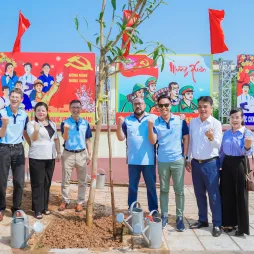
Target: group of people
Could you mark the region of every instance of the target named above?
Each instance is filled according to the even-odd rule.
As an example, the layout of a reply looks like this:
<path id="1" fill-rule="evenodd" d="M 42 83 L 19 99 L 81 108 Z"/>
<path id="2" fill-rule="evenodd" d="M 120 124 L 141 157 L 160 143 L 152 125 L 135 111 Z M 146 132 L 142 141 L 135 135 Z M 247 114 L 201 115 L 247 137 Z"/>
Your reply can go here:
<path id="1" fill-rule="evenodd" d="M 193 183 L 198 209 L 199 220 L 190 226 L 191 229 L 208 227 L 208 217 L 207 192 L 212 213 L 213 236 L 220 236 L 222 228 L 227 232 L 236 230 L 235 236 L 249 235 L 248 193 L 245 182 L 249 167 L 247 156 L 253 153 L 253 133 L 244 126 L 242 109 L 238 108 L 231 110 L 230 115 L 231 128 L 222 135 L 222 124 L 212 116 L 213 102 L 211 96 L 203 96 L 198 99 L 198 107 L 199 117 L 192 119 L 188 126 L 183 116 L 177 116 L 171 112 L 172 100 L 165 93 L 157 98 L 157 106 L 160 117 L 145 112 L 146 105 L 143 98 L 134 98 L 133 103 L 133 114 L 124 118 L 119 116 L 116 136 L 120 141 L 127 140 L 127 156 L 129 180 L 128 195 L 128 204 L 129 208 L 137 198 L 139 181 L 142 172 L 146 184 L 149 210 L 158 210 L 158 201 L 156 191 L 156 159 L 160 180 L 160 204 L 162 227 L 165 228 L 168 220 L 169 183 L 172 175 L 176 206 L 176 228 L 180 233 L 186 229 L 183 220 L 184 210 L 184 179 L 185 169 L 192 174 Z M 21 204 L 24 185 L 24 169 L 25 163 L 24 148 L 22 143 L 24 137 L 29 145 L 29 164 L 32 194 L 32 209 L 36 218 L 41 219 L 43 215 L 51 214 L 48 207 L 51 182 L 56 161 L 62 161 L 62 202 L 59 207 L 58 211 L 64 211 L 70 203 L 69 193 L 70 179 L 73 168 L 77 168 L 78 184 L 78 196 L 75 211 L 81 213 L 85 199 L 87 167 L 90 163 L 92 154 L 91 147 L 92 132 L 88 122 L 80 117 L 82 106 L 79 100 L 70 101 L 70 110 L 71 116 L 61 123 L 61 131 L 64 142 L 64 149 L 61 154 L 59 138 L 55 122 L 51 121 L 48 115 L 48 105 L 44 102 L 38 102 L 34 108 L 35 117 L 34 121 L 29 121 L 27 113 L 19 107 L 23 99 L 23 91 L 19 88 L 14 88 L 10 93 L 9 97 L 10 105 L 0 110 L 0 221 L 2 221 L 6 207 L 6 191 L 8 174 L 11 167 L 13 175 L 13 205 L 11 209 L 13 214 L 21 208 Z"/>
<path id="2" fill-rule="evenodd" d="M 17 76 L 14 67 L 13 63 L 10 62 L 5 65 L 5 74 L 1 78 L 1 80 L 3 95 L 0 99 L 0 109 L 7 107 L 10 103 L 9 100 L 9 96 L 10 92 L 15 88 L 20 88 L 23 92 L 23 99 L 20 107 L 25 110 L 28 111 L 32 110 L 38 102 L 44 102 L 48 104 L 53 95 L 57 92 L 59 85 L 63 78 L 62 74 L 56 76 L 56 80 L 50 74 L 50 65 L 47 63 L 43 63 L 42 68 L 41 75 L 37 78 L 31 73 L 32 69 L 32 64 L 28 62 L 24 64 L 24 69 L 25 73 L 20 77 Z"/>
<path id="3" fill-rule="evenodd" d="M 76 207 L 76 212 L 82 211 L 85 198 L 87 167 L 91 160 L 91 141 L 92 133 L 88 122 L 79 117 L 82 107 L 80 100 L 74 100 L 70 102 L 70 108 L 71 116 L 61 123 L 61 130 L 64 141 L 64 150 L 61 154 L 59 137 L 57 131 L 56 124 L 50 120 L 48 113 L 48 105 L 44 102 L 38 102 L 34 108 L 35 120 L 29 121 L 27 113 L 19 107 L 23 99 L 23 91 L 19 88 L 14 88 L 10 93 L 9 97 L 10 105 L 0 110 L 0 221 L 2 221 L 6 207 L 6 191 L 9 169 L 11 168 L 13 176 L 13 205 L 11 208 L 12 214 L 16 213 L 16 216 L 20 216 L 18 210 L 20 210 L 24 185 L 25 169 L 25 159 L 23 141 L 24 137 L 29 145 L 29 165 L 32 195 L 32 208 L 35 218 L 41 219 L 43 215 L 49 215 L 50 212 L 48 208 L 50 187 L 56 161 L 62 161 L 62 195 L 63 201 L 59 208 L 60 212 L 64 210 L 70 202 L 69 195 L 70 178 L 74 166 L 77 170 L 78 180 L 78 197 Z"/>
<path id="4" fill-rule="evenodd" d="M 134 98 L 133 103 L 133 114 L 124 118 L 119 116 L 117 128 L 117 136 L 120 141 L 126 140 L 127 146 L 127 158 L 129 177 L 128 202 L 129 209 L 133 202 L 137 200 L 139 180 L 142 172 L 147 189 L 148 206 L 150 211 L 159 209 L 156 192 L 156 158 L 158 163 L 158 170 L 160 181 L 160 205 L 162 224 L 163 229 L 168 222 L 168 204 L 170 179 L 172 175 L 176 206 L 176 230 L 182 232 L 186 229 L 183 221 L 184 207 L 184 179 L 185 169 L 192 174 L 193 185 L 198 207 L 198 221 L 190 226 L 191 229 L 209 227 L 208 216 L 207 193 L 212 214 L 213 227 L 212 234 L 215 238 L 221 235 L 222 229 L 226 232 L 235 231 L 235 236 L 241 236 L 249 233 L 248 192 L 246 188 L 246 175 L 249 170 L 248 155 L 253 154 L 253 133 L 244 126 L 242 108 L 231 109 L 230 116 L 231 128 L 226 131 L 223 136 L 221 123 L 212 116 L 213 102 L 211 96 L 203 96 L 198 99 L 197 105 L 199 116 L 191 120 L 189 127 L 182 116 L 177 116 L 171 112 L 173 105 L 171 98 L 165 94 L 157 97 L 157 106 L 160 117 L 145 112 L 146 105 L 143 98 Z"/>
<path id="5" fill-rule="evenodd" d="M 180 89 L 177 82 L 170 82 L 168 86 L 160 89 L 156 92 L 157 80 L 155 77 L 150 77 L 145 83 L 145 85 L 137 83 L 133 87 L 132 93 L 127 96 L 120 111 L 123 112 L 132 112 L 132 106 L 134 98 L 142 98 L 145 102 L 146 105 L 145 112 L 153 113 L 156 108 L 157 99 L 162 95 L 168 95 L 170 98 L 172 106 L 171 107 L 171 112 L 192 113 L 197 113 L 198 106 L 197 105 L 197 101 L 194 97 L 194 87 L 190 85 L 184 86 Z"/>

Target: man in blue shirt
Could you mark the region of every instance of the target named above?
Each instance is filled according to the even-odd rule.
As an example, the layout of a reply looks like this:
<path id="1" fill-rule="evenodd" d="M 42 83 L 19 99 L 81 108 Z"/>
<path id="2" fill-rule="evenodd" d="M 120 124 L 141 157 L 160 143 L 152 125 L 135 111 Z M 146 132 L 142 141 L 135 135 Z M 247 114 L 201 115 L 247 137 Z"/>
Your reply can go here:
<path id="1" fill-rule="evenodd" d="M 60 211 L 64 211 L 67 207 L 70 202 L 69 194 L 70 180 L 71 175 L 74 167 L 75 167 L 77 171 L 78 183 L 78 197 L 76 206 L 75 211 L 80 213 L 83 209 L 82 205 L 84 204 L 85 200 L 85 193 L 87 185 L 86 179 L 87 177 L 87 165 L 89 165 L 91 161 L 92 148 L 91 147 L 91 140 L 92 134 L 89 123 L 85 119 L 80 118 L 80 114 L 82 109 L 82 103 L 78 100 L 74 100 L 70 102 L 70 108 L 71 116 L 61 123 L 61 131 L 65 142 L 64 145 L 64 150 L 62 154 L 62 184 L 61 188 L 63 201 L 62 202 L 58 209 Z"/>
<path id="2" fill-rule="evenodd" d="M 133 106 L 134 114 L 130 115 L 124 119 L 123 117 L 119 117 L 118 121 L 117 132 L 117 137 L 120 142 L 126 139 L 127 143 L 127 158 L 129 178 L 128 200 L 128 204 L 129 208 L 134 201 L 137 201 L 138 186 L 140 178 L 141 172 L 145 181 L 147 189 L 148 206 L 150 211 L 158 209 L 158 203 L 156 191 L 156 177 L 155 154 L 155 146 L 150 144 L 148 137 L 148 119 L 152 116 L 145 112 L 146 104 L 142 98 L 135 98 L 133 102 Z"/>
<path id="3" fill-rule="evenodd" d="M 168 221 L 168 200 L 170 178 L 172 174 L 176 203 L 176 230 L 182 233 L 185 229 L 183 221 L 184 199 L 184 170 L 188 152 L 189 132 L 186 122 L 176 115 L 170 114 L 171 100 L 167 95 L 161 95 L 157 100 L 160 116 L 154 122 L 151 118 L 148 123 L 149 139 L 152 145 L 158 143 L 158 168 L 160 179 L 160 199 L 162 223 L 162 227 L 165 228 Z M 184 148 L 182 152 L 182 141 Z"/>
<path id="4" fill-rule="evenodd" d="M 21 208 L 21 204 L 24 185 L 24 179 L 25 171 L 24 173 L 25 160 L 23 144 L 23 134 L 29 144 L 30 144 L 30 140 L 26 132 L 26 126 L 28 121 L 28 117 L 25 111 L 19 109 L 20 104 L 23 98 L 23 92 L 19 89 L 16 88 L 10 92 L 10 105 L 5 108 L 0 110 L 0 221 L 4 220 L 3 219 L 4 211 L 6 208 L 6 191 L 8 175 L 10 167 L 12 168 L 14 191 L 13 189 L 13 205 L 11 209 L 13 213 Z"/>

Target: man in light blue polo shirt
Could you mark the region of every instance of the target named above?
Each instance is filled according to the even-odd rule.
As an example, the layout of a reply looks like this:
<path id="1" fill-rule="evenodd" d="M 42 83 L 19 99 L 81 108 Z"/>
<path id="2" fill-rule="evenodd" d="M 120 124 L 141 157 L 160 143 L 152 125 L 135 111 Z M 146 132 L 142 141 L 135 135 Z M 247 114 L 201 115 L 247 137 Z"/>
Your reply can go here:
<path id="1" fill-rule="evenodd" d="M 23 144 L 23 134 L 29 144 L 30 144 L 30 140 L 26 132 L 26 126 L 28 121 L 28 117 L 25 111 L 18 109 L 23 99 L 23 93 L 20 89 L 16 88 L 10 92 L 10 105 L 5 108 L 0 110 L 0 221 L 4 220 L 3 219 L 4 211 L 6 208 L 6 193 L 7 181 L 10 167 L 11 167 L 13 176 L 13 183 L 14 187 L 13 192 L 13 205 L 11 209 L 12 213 L 13 213 L 21 208 L 21 204 L 24 185 L 24 173 L 25 160 Z"/>
<path id="2" fill-rule="evenodd" d="M 158 203 L 156 191 L 156 177 L 155 154 L 155 146 L 150 144 L 148 137 L 148 119 L 152 116 L 145 112 L 146 104 L 142 98 L 135 98 L 133 102 L 133 106 L 134 114 L 129 116 L 124 119 L 123 117 L 119 117 L 118 121 L 117 132 L 117 137 L 119 141 L 123 141 L 126 137 L 127 143 L 127 158 L 129 178 L 128 200 L 128 204 L 129 208 L 134 201 L 137 201 L 138 186 L 140 178 L 141 172 L 145 181 L 147 189 L 148 206 L 150 211 L 158 209 Z"/>
<path id="3" fill-rule="evenodd" d="M 148 125 L 149 135 L 149 139 L 152 145 L 158 143 L 158 168 L 160 179 L 160 199 L 162 222 L 162 227 L 165 228 L 168 221 L 168 204 L 169 186 L 171 175 L 173 179 L 173 185 L 175 193 L 176 205 L 176 227 L 177 231 L 181 232 L 185 230 L 183 220 L 184 198 L 184 173 L 185 165 L 188 153 L 189 131 L 186 122 L 176 115 L 170 114 L 171 102 L 170 98 L 166 95 L 161 95 L 157 101 L 158 109 L 161 115 L 154 122 L 150 118 Z M 182 151 L 182 142 L 183 144 L 183 151 Z"/>
<path id="4" fill-rule="evenodd" d="M 82 205 L 84 204 L 85 200 L 85 193 L 87 185 L 87 165 L 89 165 L 91 161 L 92 148 L 91 147 L 91 140 L 92 134 L 89 123 L 85 119 L 80 118 L 80 114 L 82 110 L 82 103 L 78 100 L 74 100 L 70 102 L 70 108 L 71 116 L 61 123 L 61 131 L 63 136 L 64 142 L 64 150 L 62 154 L 62 183 L 61 188 L 63 201 L 62 202 L 58 209 L 60 211 L 64 211 L 67 207 L 70 202 L 69 194 L 70 180 L 71 175 L 74 167 L 77 171 L 78 185 L 78 198 L 76 204 L 75 211 L 80 213 L 83 209 Z"/>

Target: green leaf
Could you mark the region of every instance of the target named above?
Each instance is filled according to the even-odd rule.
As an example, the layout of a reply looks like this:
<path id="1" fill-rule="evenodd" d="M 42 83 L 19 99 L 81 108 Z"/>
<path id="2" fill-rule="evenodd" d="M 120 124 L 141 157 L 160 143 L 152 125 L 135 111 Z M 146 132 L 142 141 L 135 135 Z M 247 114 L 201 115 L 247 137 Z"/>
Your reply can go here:
<path id="1" fill-rule="evenodd" d="M 86 23 L 87 28 L 88 28 L 88 24 L 87 20 L 83 17 L 83 18 Z"/>
<path id="2" fill-rule="evenodd" d="M 146 53 L 146 51 L 144 50 L 138 50 L 138 51 L 133 54 Z"/>
<path id="3" fill-rule="evenodd" d="M 108 59 L 111 64 L 113 61 L 113 59 L 109 56 L 107 56 Z"/>
<path id="4" fill-rule="evenodd" d="M 79 22 L 77 17 L 77 15 L 74 19 L 76 30 L 79 30 Z"/>
<path id="5" fill-rule="evenodd" d="M 143 44 L 143 41 L 138 37 L 137 36 L 138 42 L 139 44 Z"/>
<path id="6" fill-rule="evenodd" d="M 90 51 L 92 51 L 92 46 L 90 42 L 87 42 L 87 45 Z"/>
<path id="7" fill-rule="evenodd" d="M 159 53 L 158 48 L 154 51 L 153 56 L 153 60 L 156 61 Z"/>
<path id="8" fill-rule="evenodd" d="M 126 4 L 124 4 L 122 8 L 122 12 L 123 12 L 126 6 Z"/>
<path id="9" fill-rule="evenodd" d="M 104 15 L 104 12 L 100 12 L 99 20 L 101 21 Z"/>
<path id="10" fill-rule="evenodd" d="M 121 55 L 123 54 L 121 49 L 118 47 L 116 47 L 117 52 L 119 56 L 123 56 Z"/>
<path id="11" fill-rule="evenodd" d="M 96 44 L 97 46 L 100 40 L 100 37 L 98 36 L 96 39 Z"/>
<path id="12" fill-rule="evenodd" d="M 124 30 L 122 24 L 121 24 L 118 22 L 115 23 L 120 27 L 122 31 Z"/>
<path id="13" fill-rule="evenodd" d="M 164 55 L 161 55 L 162 60 L 161 71 L 162 72 L 164 68 L 165 63 L 164 59 Z"/>
<path id="14" fill-rule="evenodd" d="M 114 10 L 116 10 L 116 0 L 111 0 L 111 3 Z"/>

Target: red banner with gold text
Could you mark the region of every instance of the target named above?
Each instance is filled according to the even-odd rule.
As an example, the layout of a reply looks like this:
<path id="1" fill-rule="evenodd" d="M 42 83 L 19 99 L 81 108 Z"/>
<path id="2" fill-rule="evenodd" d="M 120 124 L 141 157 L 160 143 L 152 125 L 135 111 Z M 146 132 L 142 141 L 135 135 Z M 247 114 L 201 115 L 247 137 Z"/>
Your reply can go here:
<path id="1" fill-rule="evenodd" d="M 1 90 L 0 107 L 2 108 L 8 104 L 6 98 L 9 92 L 14 88 L 17 81 L 22 81 L 21 87 L 24 93 L 24 99 L 22 106 L 27 112 L 33 112 L 33 108 L 37 102 L 42 101 L 48 104 L 51 119 L 58 124 L 70 115 L 69 110 L 69 104 L 71 100 L 76 99 L 80 100 L 82 104 L 82 117 L 86 118 L 91 124 L 95 124 L 95 95 L 96 91 L 95 80 L 95 53 L 0 53 L 0 78 Z M 39 78 L 43 84 L 43 89 L 34 85 L 34 81 Z"/>

